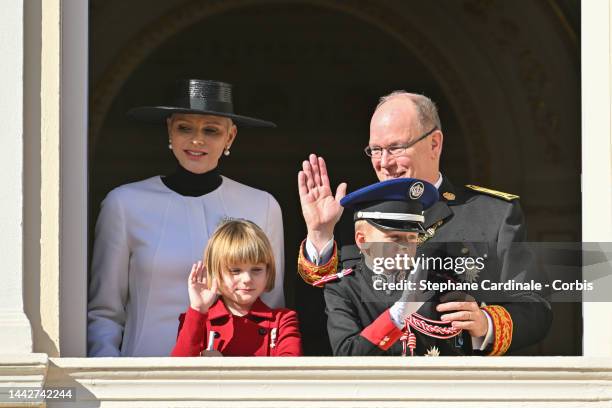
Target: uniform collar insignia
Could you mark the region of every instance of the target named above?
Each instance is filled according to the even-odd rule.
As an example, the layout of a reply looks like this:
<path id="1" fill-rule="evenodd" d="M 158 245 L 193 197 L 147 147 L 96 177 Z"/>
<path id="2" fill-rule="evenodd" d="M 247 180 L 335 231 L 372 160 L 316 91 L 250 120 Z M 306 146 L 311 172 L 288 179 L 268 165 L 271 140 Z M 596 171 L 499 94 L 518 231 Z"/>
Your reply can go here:
<path id="1" fill-rule="evenodd" d="M 452 200 L 446 197 L 445 194 L 449 194 L 453 196 L 454 198 L 456 195 L 456 190 L 453 185 L 448 178 L 443 175 L 443 178 L 442 183 L 438 189 L 438 190 L 445 199 L 450 200 Z"/>
<path id="2" fill-rule="evenodd" d="M 437 222 L 427 228 L 424 234 L 420 234 L 418 238 L 417 239 L 417 245 L 421 245 L 434 236 L 436 231 L 439 226 L 443 224 L 444 220 L 438 220 Z"/>
<path id="3" fill-rule="evenodd" d="M 442 196 L 445 200 L 450 201 L 456 200 L 455 199 L 456 197 L 454 193 L 449 192 L 446 192 L 442 193 Z"/>
<path id="4" fill-rule="evenodd" d="M 453 213 L 446 200 L 440 200 L 424 212 L 425 218 L 424 228 L 427 230 L 433 227 L 435 233 L 435 228 L 441 225 L 440 221 L 443 221 L 452 215 Z M 454 188 L 449 179 L 443 176 L 443 180 L 439 190 L 440 192 L 444 192 L 442 195 L 445 199 L 451 201 L 447 197 L 453 196 L 453 201 L 456 197 Z"/>

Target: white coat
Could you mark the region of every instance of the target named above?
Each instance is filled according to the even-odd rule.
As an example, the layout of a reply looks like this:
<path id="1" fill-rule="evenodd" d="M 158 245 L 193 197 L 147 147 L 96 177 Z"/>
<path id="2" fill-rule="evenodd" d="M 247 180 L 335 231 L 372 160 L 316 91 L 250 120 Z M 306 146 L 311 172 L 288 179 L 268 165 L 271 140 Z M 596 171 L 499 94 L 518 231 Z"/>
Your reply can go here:
<path id="1" fill-rule="evenodd" d="M 109 193 L 103 202 L 96 226 L 89 293 L 87 342 L 89 356 L 169 356 L 176 340 L 179 316 L 189 305 L 187 280 L 192 264 L 202 258 L 207 241 L 220 222 L 227 218 L 243 218 L 254 222 L 264 230 L 271 242 L 275 257 L 277 274 L 274 289 L 260 297 L 271 308 L 284 307 L 283 283 L 284 261 L 283 226 L 280 207 L 272 195 L 224 177 L 221 185 L 216 190 L 199 197 L 182 196 L 165 186 L 160 177 L 156 176 L 145 180 L 120 186 Z"/>

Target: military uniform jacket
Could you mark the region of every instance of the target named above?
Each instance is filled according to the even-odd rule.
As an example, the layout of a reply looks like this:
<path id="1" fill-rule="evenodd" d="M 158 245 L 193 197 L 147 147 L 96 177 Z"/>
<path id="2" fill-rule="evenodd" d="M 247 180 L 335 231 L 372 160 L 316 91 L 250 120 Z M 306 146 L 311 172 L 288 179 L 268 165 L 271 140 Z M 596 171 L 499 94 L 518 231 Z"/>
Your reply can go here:
<path id="1" fill-rule="evenodd" d="M 482 277 L 470 272 L 453 278 L 479 280 L 486 278 L 496 282 L 503 282 L 519 277 L 526 281 L 534 271 L 531 254 L 518 244 L 526 239 L 524 216 L 516 196 L 507 195 L 488 190 L 480 190 L 467 187 L 455 189 L 446 177 L 438 190 L 442 199 L 425 211 L 424 227 L 427 231 L 426 240 L 419 246 L 419 251 L 428 256 L 435 255 L 487 257 L 487 268 Z M 543 339 L 551 325 L 552 315 L 549 304 L 538 293 L 514 293 L 507 295 L 504 301 L 500 301 L 500 293 L 489 294 L 489 298 L 482 298 L 482 293 L 476 294 L 477 301 L 487 303 L 485 309 L 493 321 L 494 329 L 494 342 L 488 353 L 494 355 L 499 355 L 531 345 Z M 337 233 L 341 249 L 339 268 L 345 268 L 356 265 L 358 261 L 354 244 L 354 224 L 341 221 Z M 312 272 L 314 277 L 321 271 L 326 271 L 339 260 L 335 255 L 326 265 L 316 266 L 300 256 L 298 267 L 303 277 Z M 328 330 L 337 329 L 328 323 Z M 336 338 L 337 334 L 329 333 L 330 338 Z M 343 246 L 343 242 L 351 245 Z"/>
<path id="2" fill-rule="evenodd" d="M 367 356 L 378 355 L 401 356 L 403 349 L 400 339 L 402 332 L 391 319 L 388 309 L 401 295 L 401 291 L 391 291 L 375 290 L 373 284 L 377 280 L 388 282 L 404 278 L 397 273 L 389 276 L 372 272 L 361 259 L 354 267 L 353 272 L 338 280 L 326 284 L 324 288 L 328 332 L 333 353 L 337 356 Z M 428 336 L 413 330 L 417 340 L 414 355 L 427 355 L 431 356 L 444 355 L 472 355 L 471 339 L 468 333 L 464 332 L 450 339 L 440 339 Z M 416 312 L 424 316 L 434 317 L 439 321 L 439 314 L 433 309 L 436 303 L 427 302 Z"/>

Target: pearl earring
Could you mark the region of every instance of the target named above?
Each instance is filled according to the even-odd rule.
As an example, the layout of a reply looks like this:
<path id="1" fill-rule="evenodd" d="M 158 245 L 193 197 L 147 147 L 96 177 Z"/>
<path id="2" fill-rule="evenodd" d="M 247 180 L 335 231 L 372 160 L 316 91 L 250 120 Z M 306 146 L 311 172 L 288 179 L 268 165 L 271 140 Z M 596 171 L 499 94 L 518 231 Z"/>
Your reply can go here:
<path id="1" fill-rule="evenodd" d="M 169 140 L 168 149 L 172 150 L 172 145 L 171 140 Z"/>
<path id="2" fill-rule="evenodd" d="M 226 147 L 223 154 L 226 156 L 229 156 L 230 155 L 230 151 L 228 146 L 227 149 Z"/>

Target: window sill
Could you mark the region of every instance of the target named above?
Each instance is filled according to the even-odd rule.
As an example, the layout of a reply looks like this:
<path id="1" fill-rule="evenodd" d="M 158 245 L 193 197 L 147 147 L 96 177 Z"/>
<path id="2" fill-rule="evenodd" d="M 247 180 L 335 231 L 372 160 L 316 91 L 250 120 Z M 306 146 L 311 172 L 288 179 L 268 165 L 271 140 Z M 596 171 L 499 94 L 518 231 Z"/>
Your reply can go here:
<path id="1" fill-rule="evenodd" d="M 336 406 L 404 406 L 409 401 L 419 401 L 438 406 L 460 402 L 488 406 L 497 401 L 509 405 L 524 406 L 525 402 L 554 406 L 573 406 L 612 401 L 612 358 L 574 357 L 504 357 L 426 358 L 369 357 L 355 358 L 304 357 L 295 358 L 50 358 L 45 387 L 76 387 L 78 399 L 84 406 L 95 401 L 123 403 L 130 400 L 130 406 L 150 406 L 156 401 L 165 406 L 193 405 L 215 402 L 217 406 L 229 406 L 239 401 L 241 406 L 286 406 L 290 403 L 312 406 L 324 405 L 334 401 Z"/>

